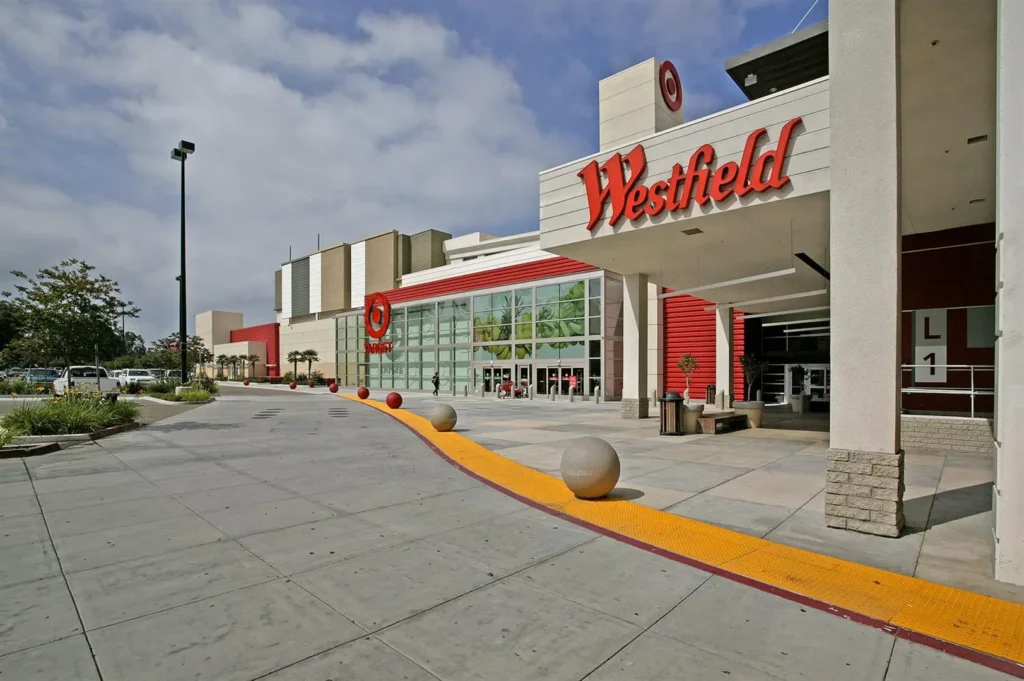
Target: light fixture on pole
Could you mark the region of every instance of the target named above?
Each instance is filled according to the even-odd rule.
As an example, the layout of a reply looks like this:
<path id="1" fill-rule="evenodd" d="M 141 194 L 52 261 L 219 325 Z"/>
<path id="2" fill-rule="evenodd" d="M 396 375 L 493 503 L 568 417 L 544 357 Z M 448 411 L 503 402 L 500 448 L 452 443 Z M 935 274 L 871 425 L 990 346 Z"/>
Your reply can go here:
<path id="1" fill-rule="evenodd" d="M 195 144 L 181 139 L 178 146 L 171 151 L 171 159 L 180 162 L 181 171 L 180 198 L 180 273 L 178 278 L 179 284 L 179 342 L 181 378 L 182 385 L 188 380 L 187 355 L 186 280 L 186 227 L 185 204 L 185 162 L 188 156 L 195 152 Z"/>

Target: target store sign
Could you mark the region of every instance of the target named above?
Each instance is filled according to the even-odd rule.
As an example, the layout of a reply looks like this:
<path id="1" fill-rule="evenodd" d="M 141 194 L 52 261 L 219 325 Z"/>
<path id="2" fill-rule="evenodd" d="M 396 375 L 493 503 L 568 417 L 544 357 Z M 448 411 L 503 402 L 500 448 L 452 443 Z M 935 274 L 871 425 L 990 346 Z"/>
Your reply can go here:
<path id="1" fill-rule="evenodd" d="M 364 351 L 368 354 L 381 354 L 390 353 L 393 348 L 393 342 L 379 340 L 385 336 L 389 328 L 391 315 L 391 306 L 384 293 L 375 293 L 367 298 L 364 311 L 364 325 L 368 337 L 375 340 L 364 343 Z"/>
<path id="2" fill-rule="evenodd" d="M 781 189 L 791 181 L 783 171 L 796 128 L 803 122 L 798 116 L 783 125 L 776 147 L 765 149 L 755 158 L 761 138 L 768 133 L 764 127 L 748 135 L 740 161 L 729 161 L 714 167 L 716 152 L 712 145 L 704 144 L 693 153 L 685 168 L 680 162 L 673 165 L 671 175 L 647 185 L 642 182 L 648 167 L 644 145 L 638 145 L 624 156 L 618 152 L 602 164 L 592 161 L 578 173 L 584 184 L 589 208 L 588 230 L 593 230 L 600 221 L 607 205 L 612 205 L 608 223 L 613 228 L 624 218 L 632 222 L 646 215 L 652 217 L 687 209 L 693 202 L 702 207 L 711 201 L 722 202 L 734 195 L 741 197 L 751 193 L 758 194 Z M 662 92 L 668 98 L 666 81 L 662 78 Z M 675 81 L 678 94 L 681 102 L 681 91 Z"/>

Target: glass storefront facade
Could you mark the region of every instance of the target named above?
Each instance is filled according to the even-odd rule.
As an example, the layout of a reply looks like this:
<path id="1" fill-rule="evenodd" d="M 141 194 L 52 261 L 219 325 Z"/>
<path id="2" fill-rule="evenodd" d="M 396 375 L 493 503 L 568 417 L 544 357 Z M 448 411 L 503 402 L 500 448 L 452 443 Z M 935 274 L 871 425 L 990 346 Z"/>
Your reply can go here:
<path id="1" fill-rule="evenodd" d="M 552 391 L 566 394 L 571 387 L 591 395 L 603 384 L 607 398 L 621 394 L 621 354 L 622 298 L 621 281 L 599 273 L 586 278 L 576 278 L 454 296 L 433 301 L 393 305 L 388 333 L 380 340 L 393 342 L 393 351 L 379 356 L 362 352 L 366 336 L 361 311 L 337 316 L 338 380 L 344 385 L 386 389 L 431 390 L 434 371 L 439 375 L 441 392 L 494 392 L 502 383 L 522 387 L 533 384 L 538 395 Z"/>

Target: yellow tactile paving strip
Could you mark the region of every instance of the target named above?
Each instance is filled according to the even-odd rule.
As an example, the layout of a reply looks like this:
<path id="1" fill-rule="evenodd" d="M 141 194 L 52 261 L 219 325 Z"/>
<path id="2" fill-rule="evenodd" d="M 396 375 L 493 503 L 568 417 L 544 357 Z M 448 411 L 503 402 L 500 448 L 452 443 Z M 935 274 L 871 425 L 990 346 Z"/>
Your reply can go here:
<path id="1" fill-rule="evenodd" d="M 622 500 L 586 501 L 577 500 L 560 480 L 498 455 L 457 433 L 437 433 L 426 419 L 406 410 L 389 410 L 383 403 L 366 399 L 365 404 L 379 409 L 407 425 L 458 465 L 495 485 L 536 504 L 656 550 L 676 555 L 713 571 L 827 605 L 838 612 L 862 618 L 912 639 L 924 637 L 1024 665 L 1024 605 L 1002 600 L 771 542 Z M 999 667 L 1008 672 L 1024 675 L 1024 666 Z"/>

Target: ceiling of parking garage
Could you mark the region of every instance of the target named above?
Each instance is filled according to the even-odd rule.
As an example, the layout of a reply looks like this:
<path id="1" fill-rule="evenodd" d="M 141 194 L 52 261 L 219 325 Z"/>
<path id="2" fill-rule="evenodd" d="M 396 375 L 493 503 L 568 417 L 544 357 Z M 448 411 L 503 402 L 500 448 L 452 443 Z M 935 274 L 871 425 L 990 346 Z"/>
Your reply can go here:
<path id="1" fill-rule="evenodd" d="M 903 0 L 901 15 L 901 76 L 903 207 L 903 233 L 919 233 L 995 221 L 996 0 L 959 0 L 955 2 L 936 2 L 932 0 Z M 968 144 L 968 139 L 987 135 L 987 140 Z"/>

